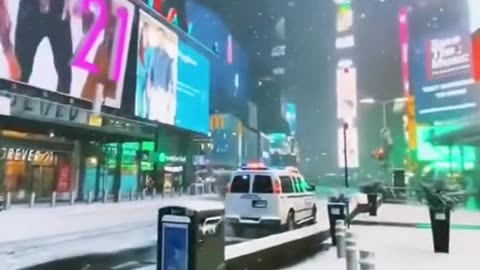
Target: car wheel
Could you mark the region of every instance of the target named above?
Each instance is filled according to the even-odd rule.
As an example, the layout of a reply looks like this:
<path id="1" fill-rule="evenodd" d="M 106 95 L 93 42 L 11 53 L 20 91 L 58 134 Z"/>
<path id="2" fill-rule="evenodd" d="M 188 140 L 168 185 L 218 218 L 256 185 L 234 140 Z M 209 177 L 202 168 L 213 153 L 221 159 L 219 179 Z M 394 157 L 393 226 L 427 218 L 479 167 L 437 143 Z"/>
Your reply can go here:
<path id="1" fill-rule="evenodd" d="M 236 237 L 242 237 L 244 234 L 244 228 L 241 227 L 237 225 L 233 225 L 232 228 L 233 232 Z"/>
<path id="2" fill-rule="evenodd" d="M 294 212 L 292 211 L 290 211 L 287 219 L 286 227 L 287 231 L 291 231 L 295 229 L 295 219 Z"/>
<path id="3" fill-rule="evenodd" d="M 317 209 L 315 205 L 314 204 L 312 211 L 312 217 L 311 224 L 315 224 L 317 221 Z"/>

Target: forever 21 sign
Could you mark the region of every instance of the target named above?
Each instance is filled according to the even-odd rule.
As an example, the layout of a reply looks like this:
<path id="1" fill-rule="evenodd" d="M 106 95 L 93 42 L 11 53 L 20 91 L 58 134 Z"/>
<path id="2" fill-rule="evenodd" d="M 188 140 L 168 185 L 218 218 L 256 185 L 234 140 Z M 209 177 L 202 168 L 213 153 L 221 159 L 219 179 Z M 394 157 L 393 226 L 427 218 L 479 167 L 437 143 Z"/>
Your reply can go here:
<path id="1" fill-rule="evenodd" d="M 53 164 L 55 160 L 55 154 L 51 151 L 43 151 L 30 149 L 16 148 L 10 148 L 2 147 L 0 150 L 0 160 L 16 161 L 39 162 L 44 163 Z"/>

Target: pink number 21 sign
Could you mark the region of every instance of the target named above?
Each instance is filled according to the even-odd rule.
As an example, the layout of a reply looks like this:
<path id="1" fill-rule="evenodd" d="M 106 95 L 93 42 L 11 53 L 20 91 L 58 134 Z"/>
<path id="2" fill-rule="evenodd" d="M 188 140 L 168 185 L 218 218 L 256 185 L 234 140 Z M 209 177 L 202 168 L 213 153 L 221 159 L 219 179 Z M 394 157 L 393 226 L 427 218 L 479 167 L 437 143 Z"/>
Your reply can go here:
<path id="1" fill-rule="evenodd" d="M 89 30 L 84 36 L 75 51 L 72 61 L 72 66 L 88 71 L 89 73 L 98 74 L 100 71 L 100 67 L 96 64 L 86 58 L 95 48 L 94 47 L 95 42 L 101 37 L 102 32 L 108 28 L 109 26 L 111 15 L 111 10 L 107 2 L 109 0 L 81 0 L 81 10 L 82 14 L 91 13 L 93 8 L 97 11 L 94 12 L 95 18 Z M 129 13 L 126 7 L 118 7 L 115 11 L 116 18 L 115 29 L 113 39 L 113 46 L 112 48 L 108 72 L 110 80 L 117 82 L 120 78 L 121 71 L 125 60 L 123 56 L 125 52 L 129 18 Z"/>

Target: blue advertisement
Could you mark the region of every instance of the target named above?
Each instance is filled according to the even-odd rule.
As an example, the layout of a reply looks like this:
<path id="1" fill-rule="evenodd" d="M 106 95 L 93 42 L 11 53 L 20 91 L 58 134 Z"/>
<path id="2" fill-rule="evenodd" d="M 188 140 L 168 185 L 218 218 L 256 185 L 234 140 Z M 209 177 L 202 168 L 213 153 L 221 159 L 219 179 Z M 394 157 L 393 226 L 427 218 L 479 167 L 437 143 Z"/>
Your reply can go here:
<path id="1" fill-rule="evenodd" d="M 186 129 L 205 134 L 209 133 L 209 102 L 210 80 L 210 67 L 209 60 L 204 56 L 185 44 L 180 42 L 178 64 L 177 104 L 177 109 L 175 122 L 175 126 Z"/>
<path id="2" fill-rule="evenodd" d="M 137 68 L 137 80 L 135 102 L 135 116 L 205 134 L 209 133 L 209 104 L 210 82 L 210 64 L 207 58 L 182 42 L 180 40 L 176 33 L 143 11 L 140 11 Z"/>
<path id="3" fill-rule="evenodd" d="M 190 35 L 208 48 L 216 51 L 217 57 L 212 57 L 212 70 L 211 83 L 212 95 L 213 111 L 230 113 L 234 112 L 238 115 L 242 115 L 243 111 L 247 109 L 246 102 L 249 93 L 251 81 L 249 75 L 249 69 L 250 65 L 247 53 L 234 38 L 231 32 L 220 16 L 210 9 L 195 1 L 189 0 L 186 4 L 186 8 L 191 29 Z"/>
<path id="4" fill-rule="evenodd" d="M 163 223 L 163 242 L 162 263 L 161 270 L 188 270 L 188 225 L 183 224 Z"/>
<path id="5" fill-rule="evenodd" d="M 410 57 L 412 65 L 411 78 L 412 87 L 415 97 L 417 122 L 424 123 L 446 120 L 462 117 L 477 109 L 479 102 L 478 88 L 473 81 L 471 71 L 471 62 L 470 39 L 468 33 L 448 32 L 442 32 L 435 35 L 424 37 L 413 42 L 413 46 Z"/>

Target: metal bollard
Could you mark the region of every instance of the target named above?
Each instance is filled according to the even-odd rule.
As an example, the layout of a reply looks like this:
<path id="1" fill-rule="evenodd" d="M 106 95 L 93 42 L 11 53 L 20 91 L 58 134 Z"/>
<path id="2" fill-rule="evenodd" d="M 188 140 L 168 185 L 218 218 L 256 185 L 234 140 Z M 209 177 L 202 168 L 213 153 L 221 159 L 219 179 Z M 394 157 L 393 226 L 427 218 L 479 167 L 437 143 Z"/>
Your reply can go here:
<path id="1" fill-rule="evenodd" d="M 30 198 L 29 206 L 30 208 L 34 206 L 35 204 L 35 196 L 36 198 L 35 192 L 32 192 Z"/>
<path id="2" fill-rule="evenodd" d="M 141 199 L 144 200 L 145 200 L 146 196 L 146 194 L 147 190 L 145 189 L 142 190 L 142 195 Z"/>
<path id="3" fill-rule="evenodd" d="M 55 207 L 56 205 L 57 192 L 53 191 L 55 192 L 52 192 L 51 201 L 51 207 Z"/>
<path id="4" fill-rule="evenodd" d="M 180 194 L 178 195 L 183 196 L 184 192 L 184 189 L 182 188 L 180 188 Z"/>
<path id="5" fill-rule="evenodd" d="M 359 255 L 360 253 L 360 258 L 359 262 L 360 270 L 373 270 L 375 269 L 374 258 L 374 252 L 368 251 L 360 250 Z"/>
<path id="6" fill-rule="evenodd" d="M 347 232 L 345 241 L 346 243 L 346 269 L 349 270 L 358 270 L 358 254 L 356 246 L 356 242 L 354 236 L 351 232 Z"/>
<path id="7" fill-rule="evenodd" d="M 337 254 L 337 258 L 345 258 L 346 254 L 346 245 L 345 238 L 346 236 L 345 231 L 345 227 L 343 221 L 344 220 L 337 220 L 336 224 L 335 231 Z"/>
<path id="8" fill-rule="evenodd" d="M 122 198 L 122 194 L 121 190 L 118 190 L 117 195 L 117 202 L 121 202 Z"/>
<path id="9" fill-rule="evenodd" d="M 92 204 L 93 200 L 93 192 L 91 191 L 89 191 L 87 201 L 88 204 Z"/>
<path id="10" fill-rule="evenodd" d="M 76 192 L 72 191 L 70 193 L 70 205 L 74 205 L 75 201 L 76 197 L 75 199 L 75 193 Z"/>
<path id="11" fill-rule="evenodd" d="M 156 197 L 156 192 L 157 194 L 156 188 L 153 188 L 152 193 L 152 199 L 155 199 Z"/>
<path id="12" fill-rule="evenodd" d="M 7 210 L 10 208 L 11 204 L 11 192 L 7 192 L 6 197 L 5 206 L 4 204 L 4 209 Z"/>
<path id="13" fill-rule="evenodd" d="M 170 192 L 171 197 L 174 197 L 175 195 L 175 189 L 173 186 L 171 189 L 171 194 Z"/>
<path id="14" fill-rule="evenodd" d="M 108 191 L 106 190 L 105 189 L 103 193 L 103 197 L 102 201 L 103 203 L 107 203 L 108 199 Z"/>
<path id="15" fill-rule="evenodd" d="M 129 196 L 129 200 L 132 201 L 134 200 L 134 196 L 135 192 L 134 190 L 131 190 Z"/>

